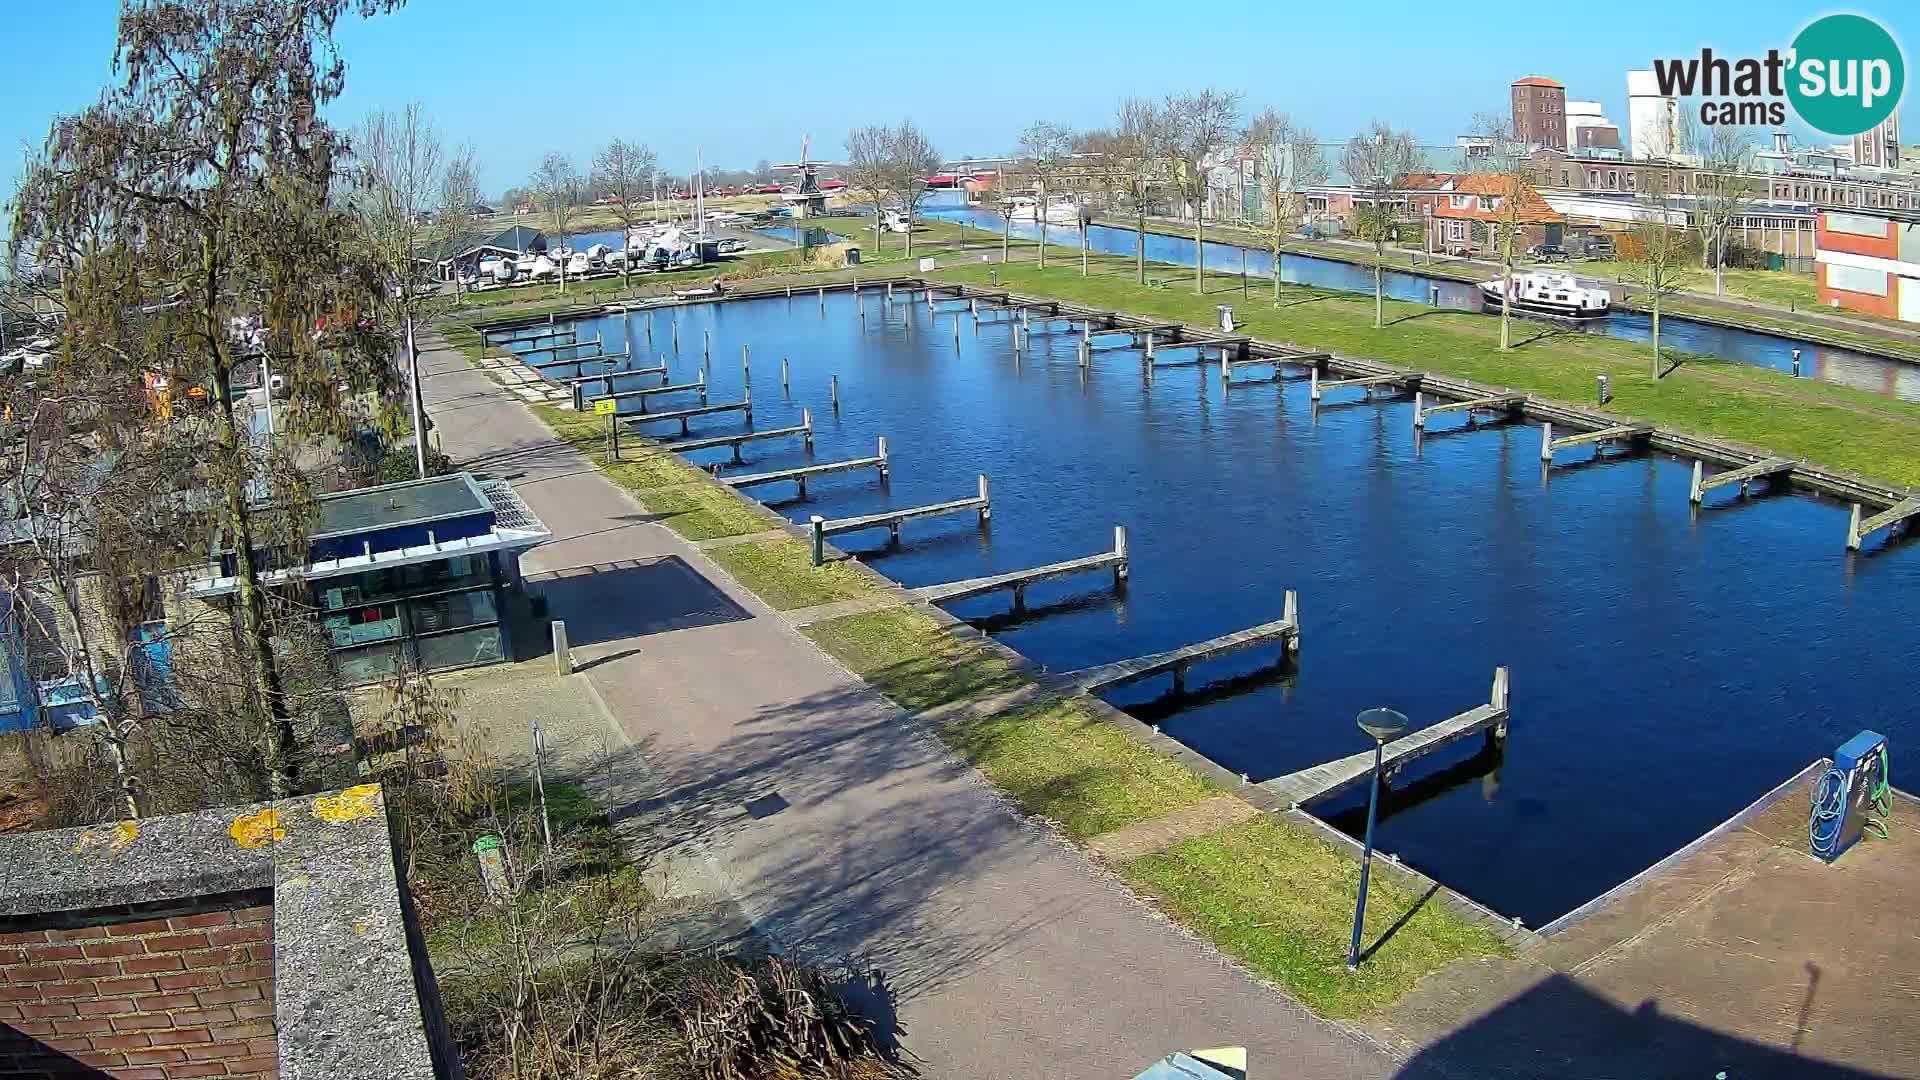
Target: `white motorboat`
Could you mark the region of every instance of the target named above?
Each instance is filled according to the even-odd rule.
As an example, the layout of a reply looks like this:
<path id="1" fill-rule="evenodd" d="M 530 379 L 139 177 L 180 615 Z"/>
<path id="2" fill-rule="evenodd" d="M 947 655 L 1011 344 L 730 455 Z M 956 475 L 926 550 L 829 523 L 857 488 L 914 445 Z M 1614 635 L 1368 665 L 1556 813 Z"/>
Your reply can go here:
<path id="1" fill-rule="evenodd" d="M 592 271 L 591 260 L 587 252 L 575 251 L 567 259 L 565 265 L 565 271 L 568 276 L 575 277 L 583 277 Z"/>
<path id="2" fill-rule="evenodd" d="M 903 212 L 896 210 L 888 210 L 883 213 L 881 222 L 883 230 L 890 233 L 903 234 L 909 232 L 911 227 L 908 218 Z"/>
<path id="3" fill-rule="evenodd" d="M 1496 313 L 1508 302 L 1514 310 L 1532 314 L 1571 319 L 1591 319 L 1610 314 L 1611 298 L 1606 290 L 1580 285 L 1573 274 L 1557 271 L 1529 270 L 1515 273 L 1509 278 L 1497 278 L 1482 282 L 1478 286 L 1485 310 Z"/>
<path id="4" fill-rule="evenodd" d="M 511 283 L 516 273 L 515 261 L 500 257 L 488 257 L 481 260 L 478 268 L 481 279 L 501 284 Z"/>
<path id="5" fill-rule="evenodd" d="M 558 277 L 560 268 L 554 261 L 543 254 L 535 257 L 530 268 L 527 273 L 528 278 L 532 280 L 538 280 L 554 278 Z"/>
<path id="6" fill-rule="evenodd" d="M 1043 212 L 1038 199 L 1026 196 L 1016 196 L 1007 200 L 1011 220 L 1018 222 L 1038 222 L 1042 215 L 1049 224 L 1077 225 L 1079 218 L 1078 203 L 1072 195 L 1056 195 L 1048 198 Z"/>

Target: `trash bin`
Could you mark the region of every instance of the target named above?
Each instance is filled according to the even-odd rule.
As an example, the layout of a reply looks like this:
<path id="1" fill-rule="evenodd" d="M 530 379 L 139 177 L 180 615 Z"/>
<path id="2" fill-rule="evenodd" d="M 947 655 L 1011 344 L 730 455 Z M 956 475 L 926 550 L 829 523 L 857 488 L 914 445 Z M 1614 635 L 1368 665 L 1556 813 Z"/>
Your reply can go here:
<path id="1" fill-rule="evenodd" d="M 844 265 L 849 266 L 860 264 L 860 248 L 857 246 L 848 246 L 845 252 Z"/>
<path id="2" fill-rule="evenodd" d="M 1597 397 L 1599 405 L 1606 405 L 1611 401 L 1610 382 L 1607 374 L 1597 374 Z"/>
<path id="3" fill-rule="evenodd" d="M 1218 325 L 1223 332 L 1231 333 L 1235 330 L 1232 305 L 1216 305 L 1216 311 L 1218 318 Z"/>

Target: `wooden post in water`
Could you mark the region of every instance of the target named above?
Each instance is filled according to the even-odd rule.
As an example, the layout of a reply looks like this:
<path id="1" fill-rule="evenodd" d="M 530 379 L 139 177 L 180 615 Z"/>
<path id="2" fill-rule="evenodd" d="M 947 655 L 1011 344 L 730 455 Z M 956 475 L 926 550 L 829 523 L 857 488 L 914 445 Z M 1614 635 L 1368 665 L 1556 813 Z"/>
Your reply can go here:
<path id="1" fill-rule="evenodd" d="M 1861 540 L 1860 531 L 1862 519 L 1862 509 L 1859 503 L 1851 504 L 1847 538 L 1847 551 L 1858 551 L 1861 547 Z"/>
<path id="2" fill-rule="evenodd" d="M 751 424 L 753 416 L 751 386 L 743 387 L 744 417 L 748 424 Z"/>
<path id="3" fill-rule="evenodd" d="M 956 313 L 953 323 L 953 335 L 955 352 L 958 352 L 960 347 L 960 319 Z"/>
<path id="4" fill-rule="evenodd" d="M 1414 395 L 1413 412 L 1413 425 L 1415 429 L 1424 429 L 1423 404 L 1423 394 L 1417 390 Z"/>
<path id="5" fill-rule="evenodd" d="M 830 398 L 832 407 L 837 416 L 840 407 L 839 384 L 837 373 L 830 375 Z"/>
<path id="6" fill-rule="evenodd" d="M 790 390 L 790 382 L 789 359 L 783 356 L 781 363 L 781 379 L 783 392 Z"/>
<path id="7" fill-rule="evenodd" d="M 1697 459 L 1693 462 L 1689 498 L 1691 503 L 1697 505 L 1701 503 L 1703 498 L 1703 463 Z M 1855 511 L 1856 523 L 1858 514 L 1858 508 L 1856 504 Z"/>
<path id="8" fill-rule="evenodd" d="M 987 474 L 981 473 L 978 477 L 978 492 L 982 505 L 978 513 L 979 524 L 986 524 L 991 517 L 990 482 Z"/>
<path id="9" fill-rule="evenodd" d="M 672 321 L 672 347 L 675 356 L 678 356 L 680 347 L 679 340 L 677 313 Z"/>
<path id="10" fill-rule="evenodd" d="M 824 316 L 824 296 L 825 290 L 823 285 L 818 290 L 819 311 Z"/>
<path id="11" fill-rule="evenodd" d="M 802 426 L 803 430 L 803 447 L 809 452 L 813 449 L 813 420 L 810 408 L 803 408 Z"/>
<path id="12" fill-rule="evenodd" d="M 1310 401 L 1318 401 L 1321 397 L 1321 391 L 1319 387 L 1319 364 L 1314 364 L 1310 369 Z"/>
<path id="13" fill-rule="evenodd" d="M 878 436 L 878 444 L 877 455 L 880 459 L 879 470 L 879 476 L 883 481 L 888 479 L 890 474 L 890 465 L 886 436 Z"/>
<path id="14" fill-rule="evenodd" d="M 1120 587 L 1129 576 L 1129 547 L 1127 531 L 1125 525 L 1116 525 L 1114 532 L 1115 553 L 1119 557 L 1114 567 L 1114 582 L 1116 588 Z"/>
<path id="15" fill-rule="evenodd" d="M 1551 461 L 1553 456 L 1552 451 L 1552 426 L 1550 422 L 1543 423 L 1541 428 L 1542 434 L 1541 457 L 1542 461 Z"/>
<path id="16" fill-rule="evenodd" d="M 743 386 L 750 386 L 750 349 L 748 345 L 743 344 L 742 349 L 742 362 Z"/>

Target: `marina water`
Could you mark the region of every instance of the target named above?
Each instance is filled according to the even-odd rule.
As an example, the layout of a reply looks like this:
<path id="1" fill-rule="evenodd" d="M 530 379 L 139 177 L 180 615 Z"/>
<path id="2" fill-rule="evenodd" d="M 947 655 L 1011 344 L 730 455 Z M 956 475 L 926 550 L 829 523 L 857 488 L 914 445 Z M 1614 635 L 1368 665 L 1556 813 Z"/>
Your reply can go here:
<path id="1" fill-rule="evenodd" d="M 1279 617 L 1283 589 L 1300 592 L 1304 641 L 1295 671 L 1238 680 L 1272 660 L 1269 649 L 1198 668 L 1183 707 L 1155 701 L 1165 679 L 1113 698 L 1233 771 L 1261 780 L 1369 747 L 1351 720 L 1360 709 L 1389 704 L 1425 726 L 1485 701 L 1495 665 L 1512 667 L 1512 736 L 1498 758 L 1471 740 L 1418 763 L 1395 782 L 1380 829 L 1380 846 L 1500 912 L 1539 926 L 1672 852 L 1865 726 L 1907 742 L 1920 648 L 1920 545 L 1898 544 L 1851 558 L 1843 549 L 1846 507 L 1801 496 L 1716 493 L 1696 516 L 1688 505 L 1689 463 L 1646 455 L 1589 464 L 1589 450 L 1570 451 L 1543 481 L 1537 428 L 1440 419 L 1416 442 L 1409 400 L 1335 391 L 1315 414 L 1303 382 L 1237 386 L 1223 397 L 1215 367 L 1167 367 L 1145 382 L 1139 353 L 1098 337 L 1090 374 L 1076 362 L 1077 335 L 1041 336 L 1017 359 L 1001 312 L 978 330 L 963 311 L 956 351 L 952 314 L 867 292 L 864 324 L 847 292 L 655 310 L 651 348 L 635 314 L 635 350 L 650 364 L 667 355 L 675 383 L 694 379 L 710 332 L 712 402 L 739 400 L 741 345 L 752 346 L 755 425 L 788 427 L 810 406 L 818 431 L 814 462 L 872 455 L 876 436 L 888 435 L 894 475 L 883 489 L 868 471 L 815 480 L 811 500 L 772 503 L 794 521 L 968 497 L 980 472 L 991 474 L 995 509 L 987 532 L 965 517 L 907 523 L 901 547 L 888 549 L 885 529 L 836 538 L 882 572 L 912 587 L 1031 566 L 1108 549 L 1115 523 L 1131 530 L 1132 583 L 1118 598 L 1100 574 L 1033 586 L 1026 620 L 1008 620 L 1004 593 L 952 608 L 1055 672 L 1166 649 Z M 748 445 L 746 472 L 808 463 L 797 441 Z M 1357 831 L 1361 794 L 1314 807 L 1338 826 Z M 621 352 L 627 323 L 614 316 L 580 326 Z M 732 414 L 694 421 L 696 436 L 742 429 Z M 790 485 L 753 489 L 767 500 L 792 500 Z M 840 375 L 841 412 L 827 404 L 832 373 Z M 701 464 L 727 461 L 723 448 L 690 455 Z M 781 358 L 791 360 L 791 393 L 780 388 Z"/>

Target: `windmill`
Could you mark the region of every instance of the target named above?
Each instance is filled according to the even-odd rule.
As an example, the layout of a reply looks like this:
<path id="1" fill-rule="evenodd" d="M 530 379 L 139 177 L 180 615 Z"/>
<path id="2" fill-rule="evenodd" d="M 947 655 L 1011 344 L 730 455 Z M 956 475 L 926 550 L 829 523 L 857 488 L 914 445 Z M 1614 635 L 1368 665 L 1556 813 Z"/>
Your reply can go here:
<path id="1" fill-rule="evenodd" d="M 825 214 L 827 195 L 819 188 L 818 169 L 832 162 L 809 159 L 810 135 L 803 135 L 802 152 L 799 161 L 772 166 L 775 170 L 796 172 L 799 176 L 795 191 L 782 193 L 782 199 L 792 206 L 795 216 L 803 218 Z"/>

